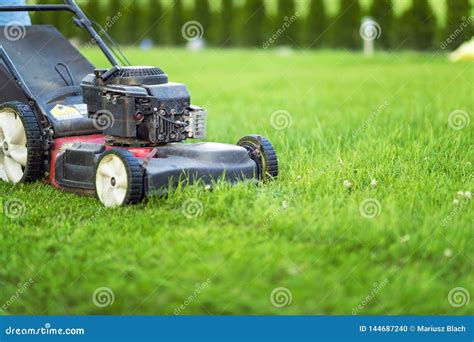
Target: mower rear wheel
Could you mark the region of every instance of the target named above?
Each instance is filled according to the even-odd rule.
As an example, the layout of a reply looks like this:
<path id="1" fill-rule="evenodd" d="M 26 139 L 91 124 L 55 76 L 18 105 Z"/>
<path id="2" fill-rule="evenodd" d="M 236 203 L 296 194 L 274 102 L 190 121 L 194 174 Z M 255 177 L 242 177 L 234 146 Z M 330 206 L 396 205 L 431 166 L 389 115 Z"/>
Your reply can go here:
<path id="1" fill-rule="evenodd" d="M 251 135 L 244 137 L 238 141 L 237 145 L 244 147 L 248 151 L 250 158 L 256 162 L 258 169 L 258 179 L 262 181 L 269 181 L 275 179 L 278 175 L 278 160 L 275 149 L 268 139 L 259 135 Z"/>
<path id="2" fill-rule="evenodd" d="M 31 182 L 39 179 L 43 177 L 43 173 L 42 164 L 43 160 L 42 137 L 41 130 L 35 114 L 29 106 L 19 102 L 11 102 L 0 105 L 0 179 L 9 183 Z"/>
<path id="3" fill-rule="evenodd" d="M 106 207 L 114 207 L 123 205 L 139 203 L 143 198 L 143 186 L 144 178 L 141 164 L 135 156 L 130 152 L 126 150 L 120 150 L 110 150 L 102 154 L 98 162 L 96 170 L 95 187 L 98 198 Z"/>

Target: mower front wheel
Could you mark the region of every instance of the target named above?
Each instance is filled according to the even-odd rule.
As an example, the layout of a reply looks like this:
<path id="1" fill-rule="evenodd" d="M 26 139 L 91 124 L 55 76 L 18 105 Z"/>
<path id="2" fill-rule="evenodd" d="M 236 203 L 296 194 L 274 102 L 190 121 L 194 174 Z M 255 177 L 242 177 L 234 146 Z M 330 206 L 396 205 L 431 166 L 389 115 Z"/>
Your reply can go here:
<path id="1" fill-rule="evenodd" d="M 113 207 L 138 203 L 143 199 L 144 193 L 144 177 L 141 164 L 135 156 L 130 152 L 126 150 L 117 150 L 106 151 L 99 159 L 96 170 L 95 185 L 96 193 L 100 201 L 107 207 Z"/>
<path id="2" fill-rule="evenodd" d="M 238 141 L 237 145 L 245 148 L 248 152 L 251 159 L 254 160 L 257 165 L 258 175 L 258 179 L 262 181 L 269 181 L 275 179 L 278 175 L 278 161 L 276 152 L 269 140 L 262 136 L 258 135 L 251 135 L 244 137 Z"/>

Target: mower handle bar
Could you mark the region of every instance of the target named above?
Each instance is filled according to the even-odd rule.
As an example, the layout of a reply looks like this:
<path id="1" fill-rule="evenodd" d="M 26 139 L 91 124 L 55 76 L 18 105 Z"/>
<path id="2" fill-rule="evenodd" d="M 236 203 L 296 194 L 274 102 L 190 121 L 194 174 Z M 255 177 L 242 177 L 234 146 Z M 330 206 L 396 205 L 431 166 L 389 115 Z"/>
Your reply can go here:
<path id="1" fill-rule="evenodd" d="M 91 22 L 74 0 L 65 0 L 65 4 L 57 4 L 35 5 L 16 5 L 0 6 L 0 12 L 31 12 L 54 11 L 67 11 L 73 13 L 79 20 L 81 24 L 88 32 L 99 47 L 113 66 L 120 66 L 107 45 L 94 28 Z"/>

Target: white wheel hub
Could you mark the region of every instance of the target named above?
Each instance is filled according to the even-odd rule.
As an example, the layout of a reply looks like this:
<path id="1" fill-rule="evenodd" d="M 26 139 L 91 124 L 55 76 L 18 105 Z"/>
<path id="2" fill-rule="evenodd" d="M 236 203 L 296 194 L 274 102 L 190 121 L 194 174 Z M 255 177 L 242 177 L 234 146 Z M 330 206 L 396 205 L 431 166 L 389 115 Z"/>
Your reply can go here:
<path id="1" fill-rule="evenodd" d="M 23 124 L 19 116 L 12 111 L 6 110 L 0 112 L 0 179 L 7 182 L 16 183 L 20 182 L 23 177 L 27 162 L 28 153 L 26 132 Z"/>
<path id="2" fill-rule="evenodd" d="M 118 155 L 110 154 L 104 157 L 100 162 L 97 169 L 96 180 L 96 186 L 97 194 L 102 203 L 107 207 L 113 207 L 122 205 L 124 203 L 128 189 L 128 179 L 126 167 L 122 159 Z"/>

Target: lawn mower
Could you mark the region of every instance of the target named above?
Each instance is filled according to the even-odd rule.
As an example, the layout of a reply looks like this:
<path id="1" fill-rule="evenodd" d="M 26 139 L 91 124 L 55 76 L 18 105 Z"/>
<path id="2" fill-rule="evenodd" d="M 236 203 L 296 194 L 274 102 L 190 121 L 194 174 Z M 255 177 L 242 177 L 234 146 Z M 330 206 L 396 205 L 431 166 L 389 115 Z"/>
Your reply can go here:
<path id="1" fill-rule="evenodd" d="M 261 182 L 274 179 L 278 174 L 278 160 L 272 144 L 262 135 L 250 135 L 243 138 L 235 145 L 207 142 L 183 143 L 187 139 L 204 139 L 206 129 L 206 111 L 202 108 L 192 105 L 187 85 L 170 82 L 166 73 L 158 67 L 146 66 L 132 66 L 107 32 L 87 17 L 74 0 L 65 0 L 62 4 L 0 6 L 0 12 L 68 11 L 73 14 L 72 22 L 89 33 L 92 42 L 98 46 L 112 66 L 106 69 L 96 68 L 60 33 L 50 25 L 23 26 L 15 23 L 0 28 L 0 179 L 13 183 L 25 183 L 43 179 L 59 189 L 86 195 L 95 195 L 107 207 L 138 203 L 145 197 L 164 194 L 181 184 L 202 184 L 210 187 L 219 178 L 232 183 L 244 180 Z"/>

